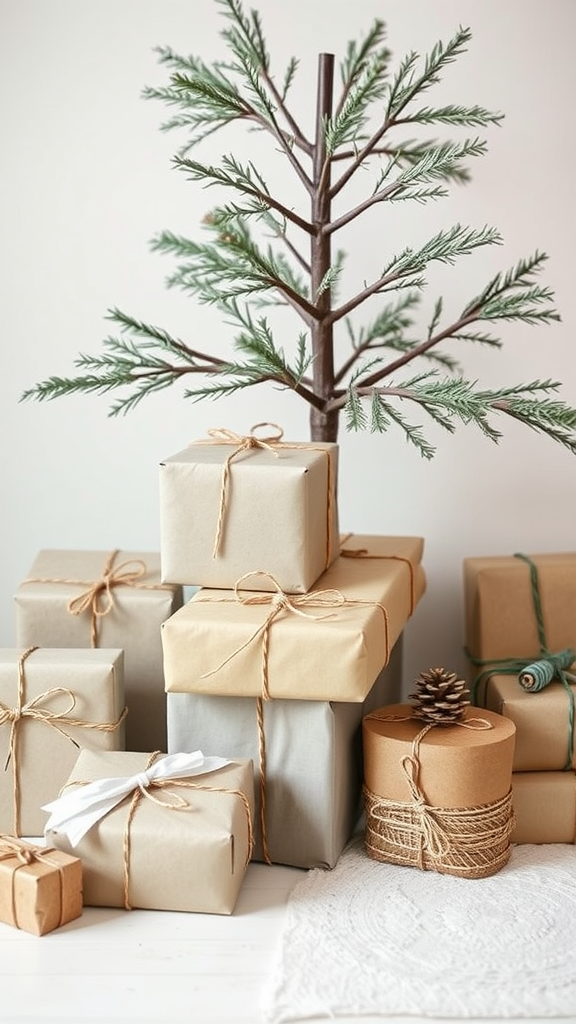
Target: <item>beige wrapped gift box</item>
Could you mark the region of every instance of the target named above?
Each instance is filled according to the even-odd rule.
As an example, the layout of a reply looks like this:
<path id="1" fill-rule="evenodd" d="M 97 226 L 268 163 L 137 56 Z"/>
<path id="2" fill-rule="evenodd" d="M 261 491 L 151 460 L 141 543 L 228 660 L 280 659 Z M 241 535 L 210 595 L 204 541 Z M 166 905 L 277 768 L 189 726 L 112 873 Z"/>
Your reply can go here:
<path id="1" fill-rule="evenodd" d="M 307 594 L 289 599 L 281 593 L 201 590 L 162 625 L 166 691 L 232 696 L 261 696 L 265 698 L 362 702 L 367 696 L 406 623 L 425 590 L 425 577 L 421 562 L 423 547 L 422 538 L 351 535 L 345 542 L 341 554 Z"/>
<path id="2" fill-rule="evenodd" d="M 516 677 L 496 674 L 487 679 L 482 705 L 512 720 L 516 727 L 516 740 L 513 765 L 514 772 L 547 771 L 560 771 L 571 765 L 576 768 L 576 761 L 573 748 L 570 695 L 560 681 L 554 681 L 538 692 L 529 692 L 523 689 Z M 576 696 L 576 684 L 569 684 L 573 701 Z"/>
<path id="3" fill-rule="evenodd" d="M 124 649 L 125 697 L 130 713 L 127 723 L 126 743 L 129 748 L 139 750 L 166 749 L 166 716 L 160 626 L 182 603 L 182 587 L 160 583 L 160 557 L 158 553 L 57 550 L 43 550 L 38 553 L 25 580 L 20 585 L 15 596 L 17 645 L 24 647 L 87 648 L 92 647 Z"/>
<path id="4" fill-rule="evenodd" d="M 123 672 L 124 655 L 122 650 L 78 650 L 41 648 L 27 653 L 20 649 L 0 649 L 0 764 L 8 766 L 0 775 L 0 832 L 29 836 L 42 835 L 47 817 L 41 806 L 56 796 L 67 779 L 81 748 L 103 750 L 123 750 L 125 745 L 124 719 L 125 715 Z"/>
<path id="5" fill-rule="evenodd" d="M 511 841 L 518 844 L 564 843 L 576 843 L 576 774 L 572 771 L 531 771 L 529 772 L 514 772 L 512 776 L 512 796 L 516 822 Z"/>
<path id="6" fill-rule="evenodd" d="M 271 437 L 263 446 L 253 446 L 254 438 L 243 438 L 218 430 L 215 437 L 193 443 L 161 463 L 159 477 L 162 579 L 187 585 L 232 589 L 240 576 L 260 568 L 275 577 L 282 589 L 288 593 L 306 592 L 338 554 L 339 541 L 337 496 L 338 445 L 318 442 L 286 443 Z M 245 588 L 271 587 L 248 580 Z"/>
<path id="7" fill-rule="evenodd" d="M 253 768 L 250 760 L 227 764 L 204 774 L 175 776 L 156 783 L 142 782 L 142 791 L 136 786 L 115 806 L 91 827 L 73 847 L 64 827 L 51 828 L 52 814 L 46 829 L 46 841 L 65 852 L 78 854 L 83 864 L 85 905 L 224 914 L 232 913 L 244 878 L 251 851 L 253 804 Z M 62 796 L 75 791 L 81 796 L 83 785 L 106 779 L 114 782 L 136 776 L 141 779 L 144 772 L 166 759 L 165 755 L 131 752 L 101 753 L 81 751 Z"/>
<path id="8" fill-rule="evenodd" d="M 0 921 L 38 936 L 48 933 L 81 916 L 83 907 L 82 864 L 78 858 L 56 850 L 23 842 L 8 836 L 0 836 Z"/>
<path id="9" fill-rule="evenodd" d="M 168 693 L 168 744 L 171 751 L 201 747 L 207 753 L 220 752 L 231 758 L 253 758 L 255 769 L 255 842 L 253 858 L 303 868 L 334 868 L 362 813 L 362 715 L 385 702 L 400 699 L 402 680 L 402 640 L 401 636 L 392 651 L 389 663 L 379 676 L 363 703 L 299 700 L 274 700 L 263 702 L 263 732 L 260 736 L 258 721 L 258 699 L 247 697 L 228 697 L 179 693 Z M 261 764 L 261 739 L 265 750 L 264 771 Z M 338 669 L 334 669 L 334 684 L 338 689 Z M 263 838 L 268 854 L 265 858 Z"/>

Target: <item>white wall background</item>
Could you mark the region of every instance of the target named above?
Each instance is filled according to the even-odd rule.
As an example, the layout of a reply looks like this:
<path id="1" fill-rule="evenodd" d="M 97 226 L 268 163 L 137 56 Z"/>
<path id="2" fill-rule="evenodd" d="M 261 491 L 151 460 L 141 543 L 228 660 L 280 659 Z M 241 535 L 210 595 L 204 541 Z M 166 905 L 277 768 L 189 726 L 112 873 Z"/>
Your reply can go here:
<path id="1" fill-rule="evenodd" d="M 227 349 L 228 332 L 213 314 L 163 287 L 170 264 L 147 249 L 150 236 L 166 227 L 199 237 L 199 223 L 214 197 L 187 182 L 169 166 L 179 138 L 158 132 L 165 109 L 140 98 L 142 86 L 164 81 L 152 48 L 162 44 L 209 59 L 223 56 L 222 19 L 214 0 L 0 0 L 0 216 L 1 418 L 0 645 L 14 646 L 13 594 L 39 548 L 159 550 L 158 462 L 217 425 L 245 432 L 258 420 L 280 421 L 289 440 L 308 440 L 308 409 L 287 394 L 259 389 L 216 404 L 192 404 L 175 388 L 145 402 L 126 417 L 109 419 L 107 397 L 83 396 L 42 404 L 18 402 L 22 390 L 52 374 L 70 375 L 78 352 L 97 352 L 108 329 L 105 310 L 115 305 L 206 347 Z M 429 208 L 405 204 L 392 215 L 380 208 L 340 241 L 368 276 L 378 258 L 453 222 L 498 227 L 505 243 L 432 274 L 426 316 L 438 292 L 450 308 L 460 308 L 494 273 L 539 248 L 550 254 L 544 278 L 554 288 L 563 323 L 548 328 L 503 326 L 501 352 L 468 348 L 461 356 L 466 375 L 490 387 L 549 377 L 563 382 L 559 397 L 576 407 L 573 168 L 576 164 L 574 121 L 576 6 L 571 0 L 410 0 L 356 0 L 351 4 L 338 0 L 258 0 L 278 71 L 293 53 L 301 59 L 296 98 L 310 126 L 318 51 L 342 53 L 347 40 L 361 36 L 376 16 L 387 20 L 389 43 L 398 59 L 411 49 L 423 52 L 465 23 L 474 31 L 468 54 L 447 72 L 434 100 L 481 104 L 507 114 L 503 126 L 486 131 L 490 153 L 472 166 L 474 183 Z M 429 429 L 440 450 L 428 463 L 397 434 L 341 434 L 340 512 L 342 529 L 359 532 L 424 536 L 428 591 L 406 632 L 405 685 L 422 669 L 439 664 L 463 671 L 461 566 L 464 555 L 576 549 L 576 459 L 547 439 L 503 419 L 504 438 L 497 447 L 473 430 L 460 428 L 454 437 Z M 216 141 L 224 152 L 246 137 L 221 134 Z M 243 159 L 261 151 L 244 148 Z"/>

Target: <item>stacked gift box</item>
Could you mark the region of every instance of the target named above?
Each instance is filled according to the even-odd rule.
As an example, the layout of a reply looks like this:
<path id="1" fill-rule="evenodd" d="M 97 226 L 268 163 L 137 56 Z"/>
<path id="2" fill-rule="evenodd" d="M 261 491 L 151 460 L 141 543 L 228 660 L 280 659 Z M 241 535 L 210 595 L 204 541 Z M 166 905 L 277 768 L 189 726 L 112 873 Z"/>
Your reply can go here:
<path id="1" fill-rule="evenodd" d="M 511 841 L 518 843 L 573 843 L 576 839 L 576 784 L 574 742 L 576 679 L 571 670 L 576 658 L 576 553 L 526 554 L 469 558 L 463 560 L 466 645 L 470 660 L 470 684 L 477 704 L 502 714 L 515 722 L 516 734 L 512 781 L 513 801 L 516 823 Z"/>
<path id="2" fill-rule="evenodd" d="M 168 703 L 168 750 L 200 748 L 233 757 L 249 757 L 254 762 L 256 790 L 255 859 L 301 867 L 334 866 L 361 812 L 362 769 L 361 724 L 364 713 L 399 694 L 402 662 L 401 632 L 425 590 L 425 579 L 421 563 L 423 543 L 419 537 L 340 536 L 337 500 L 338 447 L 334 443 L 286 443 L 276 434 L 263 439 L 236 437 L 223 430 L 163 461 L 160 475 L 162 579 L 199 588 L 191 599 L 163 623 L 164 672 Z"/>

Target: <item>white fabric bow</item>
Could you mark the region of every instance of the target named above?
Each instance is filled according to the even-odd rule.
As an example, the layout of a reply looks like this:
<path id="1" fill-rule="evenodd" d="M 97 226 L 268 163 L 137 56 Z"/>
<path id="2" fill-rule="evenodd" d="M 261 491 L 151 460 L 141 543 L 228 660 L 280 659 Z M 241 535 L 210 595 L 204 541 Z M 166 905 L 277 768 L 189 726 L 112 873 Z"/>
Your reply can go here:
<path id="1" fill-rule="evenodd" d="M 41 808 L 50 814 L 44 831 L 53 830 L 65 834 L 74 849 L 90 828 L 132 792 L 139 788 L 144 792 L 153 781 L 192 777 L 211 772 L 230 763 L 227 759 L 215 756 L 205 757 L 200 750 L 190 753 L 179 753 L 163 757 L 141 772 L 129 777 L 104 778 L 75 788 Z"/>

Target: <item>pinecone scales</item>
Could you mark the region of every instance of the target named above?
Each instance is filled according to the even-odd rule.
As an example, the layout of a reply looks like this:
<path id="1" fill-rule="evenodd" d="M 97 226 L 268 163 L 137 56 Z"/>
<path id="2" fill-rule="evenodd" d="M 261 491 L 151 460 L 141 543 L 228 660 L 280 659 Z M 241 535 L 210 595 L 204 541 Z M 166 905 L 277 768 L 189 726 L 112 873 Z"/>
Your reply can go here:
<path id="1" fill-rule="evenodd" d="M 434 668 L 422 673 L 415 681 L 416 691 L 408 696 L 413 705 L 413 716 L 428 723 L 441 724 L 450 724 L 461 719 L 464 713 L 465 708 L 470 705 L 469 692 L 464 681 L 457 678 L 456 673 L 447 671 L 443 668 Z"/>

